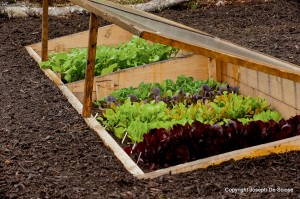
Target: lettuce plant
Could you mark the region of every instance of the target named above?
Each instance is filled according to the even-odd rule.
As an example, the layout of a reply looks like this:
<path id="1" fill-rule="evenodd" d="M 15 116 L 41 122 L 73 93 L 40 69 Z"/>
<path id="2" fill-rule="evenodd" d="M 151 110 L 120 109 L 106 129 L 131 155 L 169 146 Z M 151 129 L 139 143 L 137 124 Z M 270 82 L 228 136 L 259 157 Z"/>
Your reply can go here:
<path id="1" fill-rule="evenodd" d="M 151 43 L 143 39 L 136 36 L 133 36 L 131 41 L 126 43 L 115 46 L 106 46 L 102 45 L 97 47 L 96 56 L 95 71 L 95 75 L 104 75 L 115 71 L 124 69 L 126 68 L 138 66 L 155 62 L 168 59 L 173 56 L 178 52 L 178 49 L 168 46 L 157 43 Z M 87 54 L 87 49 L 86 48 L 82 49 L 72 49 L 68 51 L 70 52 L 54 53 L 49 55 L 49 60 L 44 62 L 40 64 L 41 68 L 48 68 L 53 70 L 54 72 L 61 73 L 64 81 L 68 82 L 72 82 L 86 78 L 85 77 L 86 60 Z"/>

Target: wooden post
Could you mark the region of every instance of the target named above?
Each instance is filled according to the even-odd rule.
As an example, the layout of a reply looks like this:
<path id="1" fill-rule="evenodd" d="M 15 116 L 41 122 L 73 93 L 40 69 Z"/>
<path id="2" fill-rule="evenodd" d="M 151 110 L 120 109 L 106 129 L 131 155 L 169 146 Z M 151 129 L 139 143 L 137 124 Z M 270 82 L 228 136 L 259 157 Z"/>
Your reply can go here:
<path id="1" fill-rule="evenodd" d="M 95 60 L 97 43 L 97 39 L 99 22 L 97 17 L 94 13 L 90 13 L 89 31 L 88 52 L 86 70 L 85 82 L 84 91 L 83 107 L 83 111 L 82 113 L 83 117 L 90 117 L 91 113 L 92 96 L 93 88 L 94 76 Z"/>
<path id="2" fill-rule="evenodd" d="M 218 60 L 210 58 L 208 58 L 208 66 L 209 78 L 213 78 L 216 81 L 221 81 L 221 69 L 222 71 L 221 66 L 222 62 Z"/>
<path id="3" fill-rule="evenodd" d="M 48 0 L 43 0 L 43 5 L 42 22 L 42 61 L 46 61 L 48 58 Z"/>

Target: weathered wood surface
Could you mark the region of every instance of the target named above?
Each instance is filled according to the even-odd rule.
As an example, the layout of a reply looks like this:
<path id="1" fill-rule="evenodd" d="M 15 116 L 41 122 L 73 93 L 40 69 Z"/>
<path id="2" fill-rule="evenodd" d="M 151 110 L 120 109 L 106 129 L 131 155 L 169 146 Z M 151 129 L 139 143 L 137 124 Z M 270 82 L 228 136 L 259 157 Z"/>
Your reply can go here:
<path id="1" fill-rule="evenodd" d="M 88 48 L 87 59 L 86 70 L 85 79 L 84 90 L 83 107 L 83 111 L 82 113 L 83 117 L 90 117 L 91 113 L 92 103 L 92 93 L 93 91 L 94 77 L 95 61 L 96 55 L 98 28 L 99 25 L 98 16 L 93 13 L 90 13 L 89 32 L 89 37 Z"/>
<path id="2" fill-rule="evenodd" d="M 295 115 L 300 114 L 300 110 L 299 108 L 300 104 L 300 100 L 299 96 L 300 90 L 299 83 L 286 79 L 280 77 L 267 74 L 257 71 L 235 65 L 225 63 L 222 66 L 222 81 L 228 82 L 231 85 L 236 85 L 240 86 L 240 90 L 241 94 L 248 96 L 249 95 L 253 97 L 261 97 L 266 99 L 272 108 L 276 110 L 282 114 L 285 119 Z"/>
<path id="3" fill-rule="evenodd" d="M 42 24 L 42 61 L 46 61 L 48 58 L 48 0 L 43 0 L 43 7 Z"/>
<path id="4" fill-rule="evenodd" d="M 82 32 L 81 32 L 58 38 L 52 39 L 48 41 L 48 53 L 57 52 L 57 50 L 62 51 L 63 51 L 74 48 L 87 48 L 88 42 L 88 37 L 89 31 L 84 31 Z M 131 40 L 133 34 L 115 25 L 109 25 L 107 26 L 101 27 L 98 29 L 97 44 L 98 45 L 117 45 L 121 43 L 124 43 Z M 37 43 L 29 46 L 30 47 L 40 56 L 41 56 L 41 43 Z"/>
<path id="5" fill-rule="evenodd" d="M 182 49 L 188 51 L 196 53 L 204 56 L 235 65 L 241 66 L 257 71 L 287 79 L 297 82 L 300 82 L 300 69 L 298 66 L 284 62 L 275 58 L 268 56 L 249 50 L 219 39 L 219 41 L 230 46 L 235 51 L 239 50 L 243 50 L 247 53 L 251 54 L 251 57 L 256 56 L 257 60 L 260 58 L 270 62 L 274 62 L 274 64 L 269 63 L 260 61 L 244 56 L 240 56 L 236 54 L 231 54 L 223 50 L 218 50 L 217 48 L 203 47 L 201 45 L 191 44 L 184 42 L 179 39 L 171 39 L 165 36 L 160 35 L 150 32 L 143 31 L 141 37 L 147 40 L 160 43 Z"/>
<path id="6" fill-rule="evenodd" d="M 208 58 L 198 55 L 191 55 L 186 57 L 172 59 L 151 64 L 146 65 L 133 68 L 129 68 L 124 70 L 115 72 L 107 75 L 99 76 L 95 77 L 93 90 L 94 94 L 93 99 L 94 100 L 104 97 L 105 94 L 110 94 L 111 91 L 132 86 L 132 87 L 136 87 L 142 82 L 148 83 L 151 82 L 157 82 L 161 83 L 164 79 L 171 79 L 174 81 L 177 79 L 178 75 L 183 74 L 186 76 L 192 77 L 196 80 L 204 80 L 208 79 Z M 78 97 L 78 99 L 82 100 L 83 80 L 67 84 L 68 88 Z M 96 92 L 97 88 L 97 85 L 101 87 L 102 92 Z"/>

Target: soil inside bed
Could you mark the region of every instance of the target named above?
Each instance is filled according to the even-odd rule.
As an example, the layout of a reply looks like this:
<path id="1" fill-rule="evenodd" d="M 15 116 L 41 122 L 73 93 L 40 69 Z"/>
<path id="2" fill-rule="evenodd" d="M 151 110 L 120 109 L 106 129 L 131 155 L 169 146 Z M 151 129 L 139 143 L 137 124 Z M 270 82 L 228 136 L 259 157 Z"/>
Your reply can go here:
<path id="1" fill-rule="evenodd" d="M 41 18 L 9 19 L 4 16 L 0 16 L 0 89 L 1 93 L 0 102 L 0 198 L 195 198 L 199 197 L 210 198 L 229 198 L 236 197 L 259 198 L 296 198 L 300 193 L 300 152 L 292 152 L 251 159 L 246 159 L 239 161 L 230 161 L 217 166 L 172 176 L 168 175 L 151 180 L 138 180 L 132 177 L 109 149 L 102 143 L 97 134 L 87 127 L 80 115 L 74 110 L 60 91 L 43 73 L 36 62 L 29 56 L 24 46 L 39 42 L 41 35 Z M 295 64 L 300 65 L 300 18 L 299 11 L 300 3 L 295 0 L 279 0 L 260 3 L 247 3 L 236 5 L 201 7 L 193 10 L 171 9 L 156 14 L 166 17 L 252 49 L 277 57 Z M 83 15 L 74 15 L 60 18 L 50 17 L 49 29 L 50 39 L 83 31 L 88 29 L 89 16 Z M 277 188 L 294 189 L 290 192 L 260 192 L 232 193 L 225 188 L 244 188 L 251 187 L 262 188 Z M 109 24 L 100 20 L 103 25 Z"/>

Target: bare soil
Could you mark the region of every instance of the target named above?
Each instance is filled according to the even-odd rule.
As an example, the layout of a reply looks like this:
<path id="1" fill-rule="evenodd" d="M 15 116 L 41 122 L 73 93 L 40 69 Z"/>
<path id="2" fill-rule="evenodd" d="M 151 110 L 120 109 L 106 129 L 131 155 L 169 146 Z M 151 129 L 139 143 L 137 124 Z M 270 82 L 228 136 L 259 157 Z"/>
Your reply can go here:
<path id="1" fill-rule="evenodd" d="M 246 159 L 239 161 L 230 161 L 217 166 L 177 175 L 169 175 L 151 180 L 137 180 L 130 175 L 107 147 L 101 141 L 94 131 L 88 128 L 81 116 L 72 108 L 60 91 L 43 73 L 36 62 L 29 56 L 24 46 L 41 41 L 41 18 L 9 19 L 4 16 L 0 16 L 0 105 L 0 198 L 234 198 L 300 198 L 300 152 L 292 152 L 251 159 Z M 252 49 L 263 52 L 290 62 L 300 65 L 300 18 L 299 11 L 300 3 L 294 0 L 278 0 L 272 1 L 237 4 L 229 4 L 223 7 L 212 6 L 186 10 L 180 7 L 164 11 L 156 14 L 175 20 Z M 88 29 L 88 15 L 74 15 L 61 18 L 50 18 L 50 38 L 54 38 Z M 260 188 L 260 192 L 230 193 L 227 188 L 250 188 Z M 279 190 L 291 192 L 269 192 L 268 188 L 285 188 Z M 104 21 L 101 25 L 108 24 Z"/>

